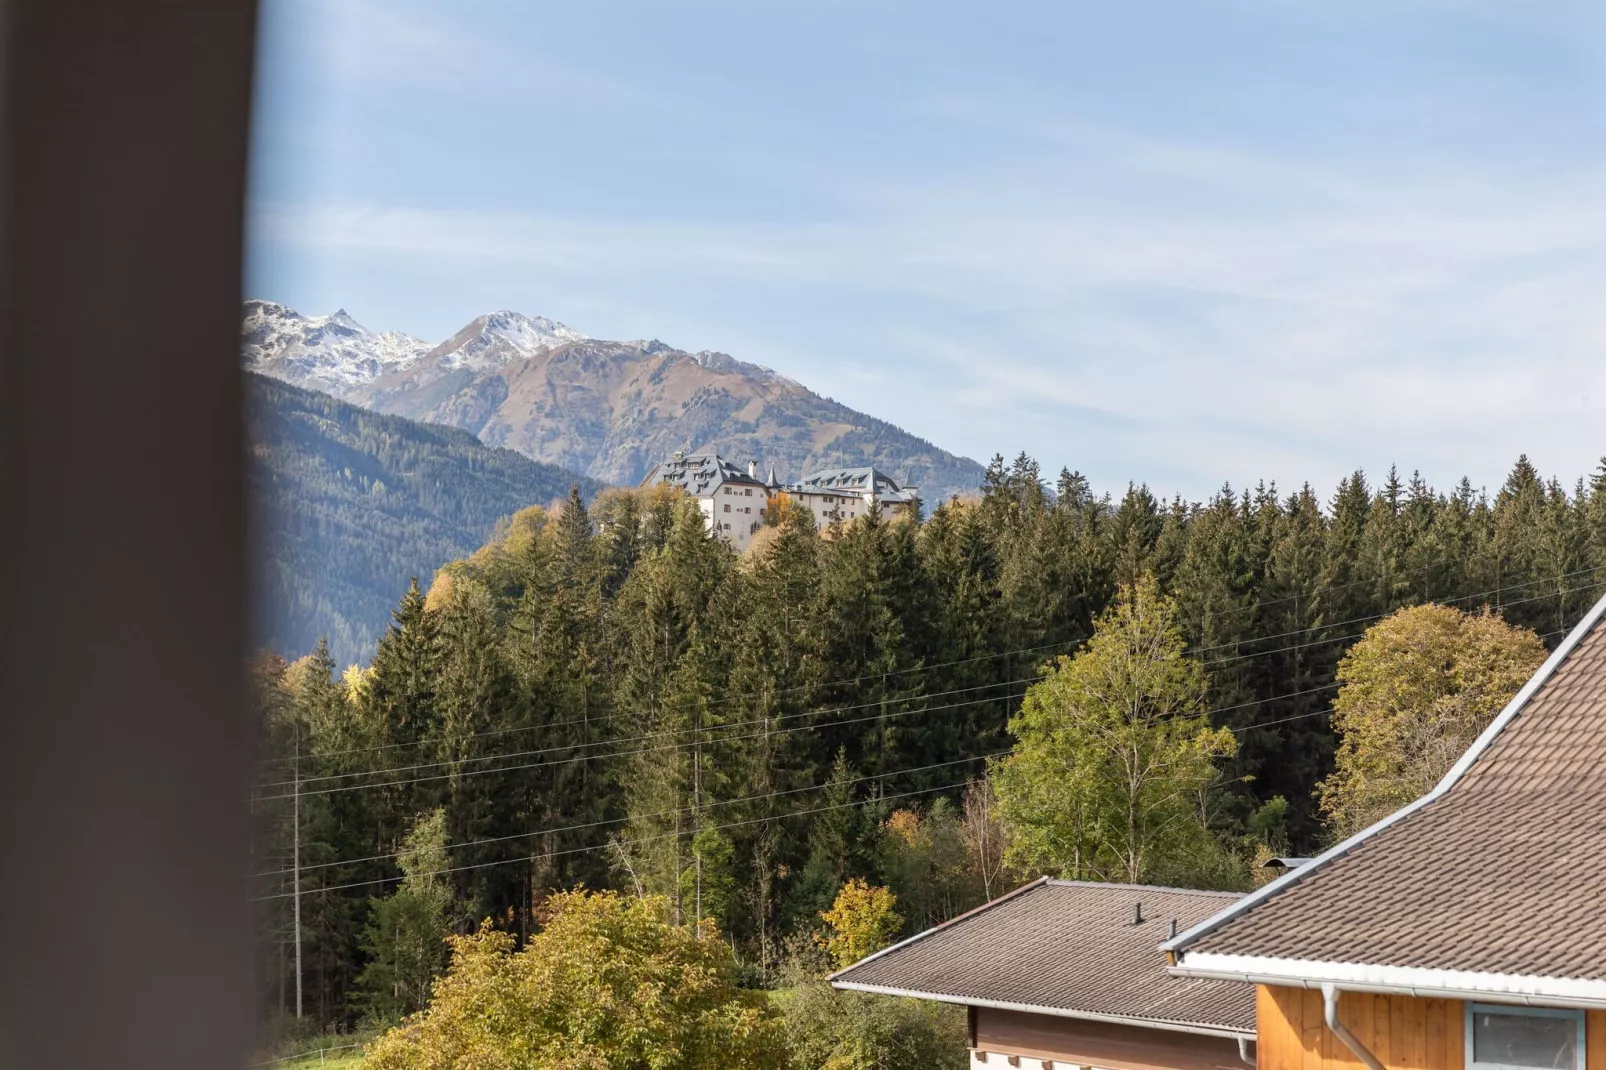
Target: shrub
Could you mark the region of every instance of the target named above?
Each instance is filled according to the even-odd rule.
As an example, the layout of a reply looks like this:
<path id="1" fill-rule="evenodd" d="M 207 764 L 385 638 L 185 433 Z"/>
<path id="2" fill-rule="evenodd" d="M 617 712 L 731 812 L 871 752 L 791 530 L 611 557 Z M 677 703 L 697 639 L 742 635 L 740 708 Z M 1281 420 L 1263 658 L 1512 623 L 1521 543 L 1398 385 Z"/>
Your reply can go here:
<path id="1" fill-rule="evenodd" d="M 733 954 L 708 922 L 695 931 L 670 924 L 667 901 L 579 891 L 555 895 L 547 902 L 553 912 L 545 928 L 518 952 L 512 937 L 484 926 L 476 935 L 454 938 L 449 972 L 436 983 L 429 1007 L 381 1037 L 364 1063 L 367 1070 L 707 1070 L 738 1066 L 762 1070 L 785 1068 L 784 1034 L 778 1014 L 763 995 L 738 988 Z"/>
<path id="2" fill-rule="evenodd" d="M 776 995 L 784 1014 L 787 1040 L 794 1070 L 961 1070 L 968 1065 L 968 1040 L 964 1009 L 955 1006 L 861 993 L 836 991 L 823 981 L 813 980 Z"/>

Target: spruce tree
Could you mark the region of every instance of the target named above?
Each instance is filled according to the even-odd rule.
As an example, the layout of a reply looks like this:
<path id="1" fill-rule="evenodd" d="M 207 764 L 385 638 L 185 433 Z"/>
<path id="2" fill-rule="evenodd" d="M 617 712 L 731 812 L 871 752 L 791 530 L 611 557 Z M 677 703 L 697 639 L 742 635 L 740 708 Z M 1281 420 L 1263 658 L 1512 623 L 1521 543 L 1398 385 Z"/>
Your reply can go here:
<path id="1" fill-rule="evenodd" d="M 436 615 L 427 609 L 416 577 L 393 614 L 393 621 L 379 642 L 364 691 L 367 718 L 382 727 L 378 737 L 399 765 L 420 765 L 441 760 L 440 742 L 443 726 L 438 700 L 441 654 Z M 383 808 L 382 841 L 389 842 L 402 835 L 415 812 L 439 806 L 445 794 L 441 780 L 410 784 L 410 778 L 378 774 L 372 782 L 389 784 L 376 790 Z"/>

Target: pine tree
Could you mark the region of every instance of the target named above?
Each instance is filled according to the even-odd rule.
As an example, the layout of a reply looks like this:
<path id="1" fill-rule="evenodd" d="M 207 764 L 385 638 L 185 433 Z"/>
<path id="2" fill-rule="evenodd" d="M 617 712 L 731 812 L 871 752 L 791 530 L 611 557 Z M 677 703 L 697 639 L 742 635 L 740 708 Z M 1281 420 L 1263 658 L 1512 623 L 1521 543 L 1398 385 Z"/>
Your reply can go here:
<path id="1" fill-rule="evenodd" d="M 441 656 L 436 615 L 427 609 L 416 577 L 393 615 L 393 621 L 379 642 L 367 679 L 365 717 L 382 728 L 379 739 L 393 754 L 405 757 L 403 764 L 418 765 L 439 761 L 443 725 L 438 702 Z M 439 780 L 421 783 L 399 782 L 377 790 L 382 801 L 382 840 L 388 842 L 401 835 L 414 813 L 440 805 L 445 793 Z M 394 781 L 403 779 L 381 776 L 376 781 Z"/>
<path id="2" fill-rule="evenodd" d="M 735 759 L 727 789 L 733 797 L 753 801 L 720 808 L 722 823 L 742 823 L 729 831 L 735 860 L 744 860 L 751 879 L 741 895 L 743 911 L 726 916 L 730 930 L 757 943 L 759 956 L 766 969 L 775 955 L 785 874 L 799 870 L 805 862 L 807 819 L 790 816 L 815 804 L 816 794 L 805 789 L 823 781 L 829 756 L 819 748 L 816 734 L 807 730 L 809 715 L 821 702 L 820 686 L 825 680 L 824 635 L 827 620 L 820 609 L 821 546 L 810 511 L 793 508 L 780 517 L 775 538 L 749 552 L 743 564 L 738 604 L 742 607 L 731 638 L 728 693 L 743 712 L 741 733 L 750 736 Z"/>
<path id="3" fill-rule="evenodd" d="M 498 754 L 530 748 L 529 737 L 518 730 L 526 724 L 523 702 L 499 639 L 490 593 L 474 580 L 456 580 L 450 596 L 439 612 L 442 659 L 438 699 L 442 721 L 441 766 L 425 772 L 445 777 L 446 834 L 453 843 L 513 837 L 526 831 L 529 815 L 506 803 L 518 796 L 508 793 L 517 774 L 493 772 L 498 766 L 508 764 Z M 463 871 L 457 880 L 458 896 L 469 905 L 471 916 L 499 916 L 522 905 L 522 875 L 515 868 L 496 864 L 523 845 L 504 842 L 472 846 L 458 854 L 459 865 L 480 867 Z"/>
<path id="4" fill-rule="evenodd" d="M 887 778 L 879 786 L 884 791 L 899 791 L 898 770 L 919 763 L 919 725 L 911 721 L 922 684 L 906 623 L 919 617 L 919 563 L 911 527 L 904 523 L 889 524 L 873 511 L 850 524 L 828 543 L 821 591 L 824 612 L 832 624 L 826 654 L 830 672 L 845 682 L 828 691 L 828 701 L 844 710 L 821 719 L 817 730 L 824 745 L 834 751 L 845 746 L 851 760 L 871 774 Z"/>

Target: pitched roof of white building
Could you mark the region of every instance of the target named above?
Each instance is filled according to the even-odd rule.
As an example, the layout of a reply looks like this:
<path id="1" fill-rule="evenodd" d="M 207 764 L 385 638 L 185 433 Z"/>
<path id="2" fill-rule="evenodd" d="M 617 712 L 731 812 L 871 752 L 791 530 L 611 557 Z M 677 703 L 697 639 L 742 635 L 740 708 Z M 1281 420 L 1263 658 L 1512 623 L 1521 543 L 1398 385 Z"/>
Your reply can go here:
<path id="1" fill-rule="evenodd" d="M 694 496 L 705 496 L 714 492 L 723 484 L 730 483 L 758 487 L 766 487 L 763 480 L 750 475 L 743 469 L 715 454 L 678 455 L 657 465 L 642 482 L 643 487 L 664 483 L 677 486 Z"/>
<path id="2" fill-rule="evenodd" d="M 872 467 L 821 469 L 798 481 L 794 486 L 805 491 L 820 491 L 861 495 L 871 491 L 883 503 L 903 503 L 917 500 L 918 487 L 903 488 L 889 476 Z"/>

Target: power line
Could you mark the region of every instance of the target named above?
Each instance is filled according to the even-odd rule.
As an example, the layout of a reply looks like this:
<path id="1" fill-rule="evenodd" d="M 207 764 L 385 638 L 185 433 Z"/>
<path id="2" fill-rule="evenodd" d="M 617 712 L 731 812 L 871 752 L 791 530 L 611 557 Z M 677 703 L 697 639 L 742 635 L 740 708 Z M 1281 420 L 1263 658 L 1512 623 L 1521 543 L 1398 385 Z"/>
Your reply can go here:
<path id="1" fill-rule="evenodd" d="M 520 833 L 462 841 L 446 845 L 448 849 L 453 849 L 575 831 L 638 820 L 661 818 L 699 812 L 696 806 L 647 814 L 641 814 Z M 891 778 L 1001 756 L 1011 751 L 1005 750 L 983 755 L 975 755 L 943 762 L 863 776 L 839 782 L 846 785 Z M 767 800 L 831 787 L 833 782 L 828 782 L 749 796 L 742 796 L 711 802 L 701 808 L 706 809 Z M 300 866 L 301 872 L 391 859 L 399 856 L 402 852 L 391 852 L 386 854 Z M 291 874 L 291 868 L 255 873 L 253 879 Z M 789 814 L 774 815 L 777 820 L 793 816 Z"/>
<path id="2" fill-rule="evenodd" d="M 373 770 L 367 770 L 300 778 L 301 783 L 402 772 L 475 762 L 524 757 L 597 745 L 635 742 L 687 733 L 721 730 L 815 715 L 825 715 L 851 711 L 880 705 L 885 699 L 853 705 L 818 709 L 699 728 L 690 726 L 674 728 L 632 737 L 557 745 L 544 748 L 498 754 L 491 754 Z M 938 698 L 975 691 L 1036 681 L 1036 675 L 1014 680 L 1000 681 L 917 696 L 921 699 Z M 293 784 L 294 780 L 260 783 L 259 788 L 278 787 Z M 473 737 L 454 737 L 451 741 Z"/>
<path id="3" fill-rule="evenodd" d="M 771 732 L 764 731 L 742 735 L 721 735 L 658 747 L 648 747 L 625 751 L 612 751 L 601 753 L 584 753 L 550 761 L 447 773 L 375 783 L 347 784 L 302 791 L 301 796 L 328 794 L 344 791 L 400 786 L 503 772 L 523 771 L 570 763 L 588 758 L 603 758 L 626 757 L 661 750 L 671 750 L 697 746 L 714 746 L 772 734 L 779 735 L 817 728 L 856 724 L 869 721 L 902 717 L 916 713 L 937 712 L 1000 701 L 1000 695 L 931 707 L 925 707 L 833 722 L 823 725 L 803 725 Z M 1267 650 L 1238 654 L 1228 657 L 1201 662 L 1207 668 L 1265 656 L 1340 642 L 1361 637 L 1365 632 L 1329 637 Z M 410 769 L 455 765 L 463 761 L 502 759 L 558 751 L 585 750 L 586 744 L 550 747 L 532 751 L 443 762 L 429 763 L 419 766 L 333 775 L 327 779 L 338 777 L 383 775 L 389 772 L 406 771 Z M 1595 585 L 1589 584 L 1504 603 L 1508 607 L 1588 589 Z M 1010 686 L 1039 679 L 1035 677 L 996 682 L 956 691 L 950 693 Z M 1468 595 L 1450 601 L 1465 601 L 1531 585 L 1533 581 Z M 1228 646 L 1243 645 L 1303 633 L 1306 629 L 1237 643 L 1197 649 L 1220 649 Z M 840 712 L 834 709 L 798 712 L 775 718 L 776 721 Z M 294 792 L 255 796 L 255 801 L 268 802 L 296 797 Z M 597 741 L 595 746 L 611 746 L 620 742 L 631 742 L 654 737 L 642 736 L 623 739 Z M 1333 627 L 1375 620 L 1390 614 L 1378 614 L 1336 623 Z M 841 708 L 845 710 L 859 709 L 882 704 L 885 700 Z M 726 726 L 712 726 L 706 729 L 689 729 L 696 732 L 715 732 Z M 924 696 L 913 696 L 909 699 L 892 700 L 898 702 L 915 701 Z M 1286 696 L 1275 696 L 1255 702 L 1276 701 Z M 737 724 L 755 724 L 763 721 L 756 720 Z M 1210 715 L 1227 710 L 1211 710 Z"/>
<path id="4" fill-rule="evenodd" d="M 785 818 L 794 818 L 832 810 L 839 810 L 844 807 L 861 807 L 867 803 L 886 802 L 895 798 L 911 797 L 911 795 L 926 795 L 939 790 L 947 790 L 960 786 L 960 782 L 939 787 L 927 787 L 891 795 L 881 795 L 845 803 L 836 803 L 827 807 L 818 807 L 807 810 L 794 811 L 788 815 L 768 816 L 747 819 L 717 826 L 710 826 L 704 831 L 719 831 Z M 668 834 L 653 835 L 632 840 L 622 840 L 589 847 L 573 847 L 543 855 L 543 858 L 555 858 L 560 855 L 571 855 L 575 853 L 596 852 L 596 850 L 619 850 L 624 847 L 633 847 L 638 843 L 644 843 L 684 834 L 684 832 L 668 832 Z M 881 779 L 908 773 L 918 773 L 933 768 L 1000 757 L 1009 751 L 995 752 L 988 755 L 975 755 L 969 758 L 957 758 L 952 762 L 937 763 L 939 765 L 922 766 L 901 770 L 853 779 L 849 784 L 856 784 L 873 779 Z M 545 829 L 539 832 L 529 832 L 508 837 L 491 837 L 481 840 L 469 840 L 463 843 L 454 843 L 447 847 L 469 847 L 483 843 L 499 842 L 509 839 L 521 839 L 530 835 L 542 835 L 600 826 L 604 824 L 617 824 L 617 821 L 596 821 L 596 823 L 580 824 L 576 826 L 566 826 L 559 829 Z M 527 855 L 519 858 L 505 858 L 501 860 L 470 864 L 425 872 L 418 876 L 444 876 L 453 872 L 465 872 L 474 869 L 486 869 L 492 866 L 504 866 L 530 860 Z M 1312 717 L 1321 717 L 1328 710 L 1310 710 L 1310 712 L 1300 713 L 1252 725 L 1245 725 L 1230 729 L 1234 733 L 1244 733 L 1255 729 L 1268 728 Z M 830 784 L 815 784 L 812 786 L 776 792 L 766 795 L 759 795 L 720 802 L 710 803 L 707 808 L 712 808 L 718 805 L 730 805 L 737 802 L 760 802 L 766 798 L 779 797 L 779 795 L 796 794 L 805 790 L 818 790 Z M 373 880 L 357 880 L 353 882 L 308 890 L 307 895 L 320 892 L 343 892 L 349 888 L 370 887 L 377 884 L 387 884 L 394 877 L 383 877 Z M 315 868 L 324 868 L 341 864 L 356 864 L 368 861 L 378 861 L 396 857 L 392 855 L 378 855 L 358 860 L 348 860 L 341 863 L 323 863 Z M 295 894 L 291 892 L 279 892 L 272 895 L 255 896 L 251 901 L 258 904 L 260 901 L 279 900 Z M 1297 691 L 1281 697 L 1294 697 L 1317 691 L 1327 691 L 1337 684 L 1326 684 L 1320 688 L 1310 688 L 1305 691 Z M 1571 630 L 1571 628 L 1557 628 L 1544 634 L 1539 638 L 1549 638 Z M 254 875 L 256 877 L 281 876 L 285 870 Z M 652 816 L 670 816 L 687 811 L 663 811 Z M 1237 707 L 1227 707 L 1223 710 L 1214 710 L 1214 712 L 1225 712 L 1225 710 L 1239 709 L 1244 705 L 1254 705 L 1254 702 L 1247 702 Z M 1275 699 L 1265 699 L 1261 702 L 1268 702 Z"/>
<path id="5" fill-rule="evenodd" d="M 964 781 L 951 784 L 874 797 L 794 812 L 780 817 L 792 818 L 849 807 L 890 801 L 895 799 L 927 794 L 959 787 Z M 613 841 L 606 845 L 595 845 L 571 848 L 551 852 L 540 857 L 546 858 L 604 850 L 621 850 L 626 847 L 684 835 L 685 833 L 678 831 L 623 841 Z M 529 861 L 529 855 L 520 857 L 451 867 L 421 873 L 420 876 L 437 876 Z M 1236 733 L 1269 727 L 1324 714 L 1326 710 L 1316 710 L 1254 725 L 1230 729 Z M 379 878 L 314 889 L 304 894 L 339 891 L 388 883 L 395 878 Z M 780 819 L 774 815 L 707 827 L 701 831 L 717 831 Z M 872 777 L 859 778 L 848 783 L 855 783 L 938 767 L 937 765 L 897 771 Z M 544 830 L 540 833 L 520 834 L 518 836 L 541 835 L 549 832 L 568 831 L 579 828 L 593 827 L 616 822 L 597 822 L 587 825 L 571 826 L 564 829 Z M 759 801 L 765 798 L 807 790 L 817 790 L 825 785 L 815 785 L 805 789 L 792 789 L 788 792 L 774 793 L 770 796 L 756 796 L 742 801 Z M 289 897 L 295 892 L 271 894 L 252 898 L 251 902 L 269 901 Z M 961 759 L 939 765 L 959 764 L 963 762 L 996 757 L 1009 752 L 998 752 L 994 754 Z M 1329 689 L 1337 683 L 1281 696 L 1290 697 Z M 453 846 L 466 846 L 517 837 L 493 838 L 480 841 L 470 841 Z M 1541 638 L 1549 638 L 1571 630 L 1565 627 L 1541 634 Z M 354 864 L 358 861 L 373 861 L 396 856 L 388 855 L 342 863 L 331 863 L 326 865 Z M 269 873 L 256 875 L 260 877 L 280 874 Z M 1225 708 L 1231 709 L 1256 703 L 1244 703 L 1237 707 Z M 666 816 L 665 813 L 651 816 Z M 1275 701 L 1270 699 L 1257 701 Z M 684 811 L 673 811 L 668 814 Z"/>
<path id="6" fill-rule="evenodd" d="M 1301 629 L 1208 646 L 1190 648 L 1189 653 L 1194 654 L 1241 645 L 1247 645 L 1305 633 L 1316 628 L 1335 628 L 1377 620 L 1396 612 L 1402 607 L 1384 612 L 1335 622 L 1324 622 Z M 1538 580 L 1531 580 L 1465 595 L 1436 600 L 1433 604 L 1450 604 L 1484 598 L 1544 582 L 1560 581 L 1583 573 L 1601 571 L 1606 565 L 1598 565 Z M 1502 606 L 1516 605 L 1586 589 L 1595 584 L 1587 584 L 1583 586 L 1548 592 L 1525 599 L 1503 602 Z"/>
<path id="7" fill-rule="evenodd" d="M 378 783 L 339 785 L 302 792 L 302 796 L 328 794 L 346 791 L 401 786 L 442 780 L 533 769 L 567 764 L 587 758 L 615 758 L 701 746 L 711 747 L 771 735 L 782 735 L 896 717 L 961 708 L 999 701 L 997 696 L 952 703 L 934 707 L 924 707 L 833 722 L 823 725 L 805 724 L 772 732 L 764 731 L 694 740 L 689 742 L 595 754 L 587 754 L 541 762 L 449 773 Z M 292 792 L 256 797 L 255 802 L 266 802 L 292 798 Z"/>
<path id="8" fill-rule="evenodd" d="M 405 786 L 448 779 L 454 776 L 467 777 L 502 772 L 520 771 L 566 764 L 586 758 L 612 758 L 683 749 L 693 746 L 712 746 L 770 735 L 781 735 L 827 727 L 833 727 L 908 716 L 912 714 L 940 712 L 999 701 L 996 696 L 931 707 L 921 707 L 818 725 L 803 725 L 777 731 L 715 737 L 711 739 L 559 759 L 549 761 L 468 771 L 460 774 L 450 773 L 371 784 L 351 784 L 304 791 L 302 795 L 318 795 L 375 788 Z M 1197 715 L 1205 717 L 1312 693 L 1328 688 L 1324 686 L 1285 694 L 1249 700 L 1232 706 L 1204 711 Z M 290 793 L 257 797 L 258 802 L 276 801 L 293 797 Z"/>
<path id="9" fill-rule="evenodd" d="M 796 817 L 850 807 L 886 802 L 891 800 L 953 789 L 967 783 L 963 781 L 939 786 L 913 790 L 794 812 L 787 817 Z M 594 845 L 564 849 L 541 855 L 542 859 L 601 850 L 616 850 L 649 842 L 686 835 L 679 831 L 628 840 L 622 840 L 604 845 Z M 531 861 L 530 855 L 521 857 L 471 864 L 421 872 L 418 876 L 436 876 Z M 368 880 L 326 887 L 303 893 L 307 895 L 389 883 L 397 879 L 392 877 Z M 762 817 L 706 827 L 698 831 L 718 831 L 775 820 L 775 817 Z M 247 901 L 256 902 L 286 898 L 294 893 L 285 892 L 255 897 Z"/>
<path id="10" fill-rule="evenodd" d="M 766 693 L 771 697 L 803 690 L 820 690 L 870 679 L 882 679 L 978 662 L 1062 649 L 1074 644 L 1068 641 L 979 655 L 969 658 L 920 665 L 886 672 L 777 689 Z M 331 757 L 543 730 L 594 721 L 605 724 L 614 722 L 616 715 L 603 715 L 596 718 L 577 718 L 544 724 L 513 727 L 453 737 L 440 737 L 324 752 L 321 757 Z M 1321 622 L 1304 629 L 1201 647 L 1192 648 L 1189 652 L 1195 654 L 1305 633 L 1313 629 L 1337 627 L 1380 619 L 1395 610 L 1333 623 Z M 1559 582 L 1570 577 L 1603 569 L 1606 565 L 1597 565 L 1555 575 L 1501 586 L 1487 591 L 1437 600 L 1441 605 L 1473 600 L 1547 582 Z M 1223 614 L 1239 614 L 1305 596 L 1292 595 L 1221 610 Z M 1318 588 L 1314 594 L 1330 593 L 1377 581 L 1369 578 L 1340 585 Z M 1502 604 L 1512 605 L 1573 592 L 1584 588 L 1571 588 L 1565 591 L 1549 592 L 1534 598 Z M 747 696 L 727 696 L 710 701 L 710 705 L 719 706 L 745 700 Z M 1404 571 L 1400 576 L 1412 576 L 1436 568 L 1437 564 Z M 285 764 L 289 759 L 281 758 L 259 759 L 258 764 Z M 1203 619 L 1195 618 L 1180 623 L 1184 625 L 1203 624 Z M 677 710 L 688 703 L 661 708 Z M 343 775 L 366 775 L 361 772 Z"/>
<path id="11" fill-rule="evenodd" d="M 889 801 L 895 799 L 950 790 L 963 785 L 969 781 L 961 781 L 944 785 L 913 790 L 887 795 L 873 796 L 860 800 L 797 811 L 782 815 L 774 815 L 705 827 L 698 831 L 717 831 L 770 821 L 794 818 L 849 807 Z M 614 850 L 649 842 L 687 835 L 683 830 L 615 842 L 603 845 L 591 845 L 564 849 L 541 855 L 542 859 L 603 850 Z M 435 876 L 530 861 L 530 855 L 512 858 L 445 868 L 423 872 L 419 876 Z M 963 762 L 988 759 L 1005 755 L 1011 751 L 1001 751 L 986 755 L 980 755 L 931 766 L 916 767 L 868 777 L 863 777 L 847 783 L 858 783 L 867 780 L 885 778 Z M 308 895 L 387 883 L 397 879 L 392 876 L 311 889 L 301 894 Z M 520 834 L 510 837 L 501 837 L 450 845 L 456 847 L 563 831 L 568 831 L 616 823 L 616 821 L 590 823 L 534 833 Z M 1230 730 L 1234 732 L 1241 732 L 1323 714 L 1326 710 L 1320 710 L 1285 718 L 1259 725 L 1244 726 Z M 293 893 L 274 893 L 252 898 L 252 903 L 285 898 Z M 354 864 L 361 862 L 381 860 L 396 856 L 392 854 L 342 863 L 330 863 L 325 865 Z M 806 790 L 817 790 L 830 785 L 814 785 L 804 789 L 793 789 L 789 792 L 772 793 L 776 795 L 794 793 Z M 766 795 L 727 801 L 731 803 L 741 801 L 758 801 L 772 796 Z M 667 811 L 651 816 L 668 816 L 689 811 Z M 255 875 L 259 877 L 281 875 L 285 870 Z M 1293 694 L 1304 694 L 1327 688 L 1316 688 Z M 719 804 L 715 802 L 705 809 Z M 1240 705 L 1252 705 L 1256 703 L 1246 703 Z"/>
<path id="12" fill-rule="evenodd" d="M 1237 661 L 1339 642 L 1349 639 L 1361 638 L 1365 632 L 1323 638 L 1305 643 L 1294 644 L 1269 650 L 1240 654 L 1225 658 L 1205 661 L 1200 664 L 1206 667 L 1229 664 Z M 1503 608 L 1529 603 L 1593 588 L 1598 585 L 1592 583 L 1501 603 Z M 1526 583 L 1465 596 L 1455 599 L 1448 599 L 1436 604 L 1448 604 L 1459 601 L 1467 601 L 1530 585 Z M 1387 613 L 1368 616 L 1335 623 L 1329 627 L 1336 627 L 1379 620 L 1398 611 L 1394 610 Z M 1238 645 L 1251 645 L 1264 639 L 1253 639 L 1235 643 L 1221 644 L 1213 648 L 1196 648 L 1192 653 L 1202 649 L 1218 649 Z M 1301 632 L 1291 632 L 1263 638 L 1284 638 Z"/>

